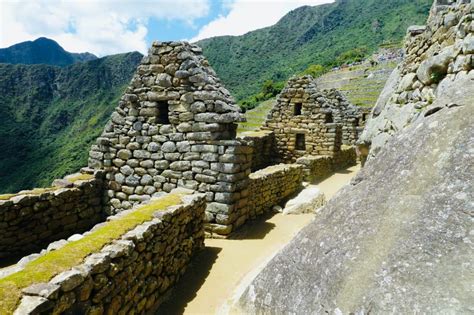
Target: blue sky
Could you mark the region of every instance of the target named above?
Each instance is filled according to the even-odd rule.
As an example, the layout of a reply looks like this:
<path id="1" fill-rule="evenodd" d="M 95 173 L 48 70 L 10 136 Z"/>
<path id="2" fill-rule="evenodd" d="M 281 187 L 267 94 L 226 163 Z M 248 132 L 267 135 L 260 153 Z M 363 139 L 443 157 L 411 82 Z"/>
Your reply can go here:
<path id="1" fill-rule="evenodd" d="M 211 1 L 208 14 L 193 21 L 191 25 L 187 23 L 178 23 L 174 20 L 150 19 L 148 26 L 148 32 L 146 37 L 147 43 L 151 43 L 154 39 L 159 39 L 163 41 L 186 39 L 191 39 L 197 36 L 200 29 L 216 19 L 220 16 L 227 16 L 231 7 L 224 5 L 222 1 Z"/>
<path id="2" fill-rule="evenodd" d="M 90 52 L 99 56 L 136 50 L 145 53 L 153 40 L 167 41 L 172 40 L 184 40 L 195 41 L 206 38 L 225 35 L 241 35 L 253 30 L 272 25 L 291 10 L 304 5 L 318 5 L 324 3 L 333 2 L 333 0 L 0 0 L 0 47 L 6 47 L 22 41 L 33 40 L 39 37 L 47 37 L 55 40 L 69 52 Z"/>

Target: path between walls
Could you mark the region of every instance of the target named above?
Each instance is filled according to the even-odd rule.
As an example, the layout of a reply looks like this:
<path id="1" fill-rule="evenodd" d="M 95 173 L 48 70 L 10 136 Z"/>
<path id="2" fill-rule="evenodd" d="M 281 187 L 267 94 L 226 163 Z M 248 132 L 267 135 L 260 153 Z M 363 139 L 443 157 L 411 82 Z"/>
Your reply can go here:
<path id="1" fill-rule="evenodd" d="M 176 287 L 170 299 L 160 307 L 157 314 L 210 314 L 225 313 L 233 296 L 238 295 L 239 290 L 245 286 L 278 251 L 282 248 L 305 226 L 312 220 L 314 214 L 292 215 L 283 215 L 279 213 L 265 216 L 259 220 L 249 222 L 230 239 L 225 240 L 215 239 L 205 239 L 206 247 L 194 260 Z M 336 173 L 318 184 L 319 188 L 325 193 L 327 200 L 331 197 L 354 176 L 360 167 L 355 166 Z"/>

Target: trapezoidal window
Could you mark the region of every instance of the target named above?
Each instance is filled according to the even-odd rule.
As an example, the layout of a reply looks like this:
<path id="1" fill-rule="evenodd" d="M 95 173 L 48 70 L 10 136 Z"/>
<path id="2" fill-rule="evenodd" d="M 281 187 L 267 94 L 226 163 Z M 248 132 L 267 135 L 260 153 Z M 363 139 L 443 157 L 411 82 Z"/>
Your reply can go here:
<path id="1" fill-rule="evenodd" d="M 158 113 L 156 119 L 156 123 L 159 124 L 170 124 L 169 117 L 169 112 L 168 103 L 164 101 L 160 101 L 157 105 Z"/>
<path id="2" fill-rule="evenodd" d="M 294 115 L 297 116 L 302 114 L 302 103 L 296 103 L 294 106 Z"/>
<path id="3" fill-rule="evenodd" d="M 302 151 L 306 150 L 305 141 L 305 134 L 296 134 L 296 141 L 295 146 L 296 150 Z"/>
<path id="4" fill-rule="evenodd" d="M 332 123 L 334 122 L 332 113 L 326 113 L 325 116 L 325 123 Z"/>

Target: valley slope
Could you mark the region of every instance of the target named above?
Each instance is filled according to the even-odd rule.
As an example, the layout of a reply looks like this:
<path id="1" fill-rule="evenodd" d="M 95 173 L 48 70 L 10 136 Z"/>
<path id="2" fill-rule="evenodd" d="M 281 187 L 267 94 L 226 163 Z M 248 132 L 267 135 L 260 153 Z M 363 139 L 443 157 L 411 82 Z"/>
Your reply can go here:
<path id="1" fill-rule="evenodd" d="M 117 103 L 118 99 L 132 76 L 142 57 L 138 52 L 110 56 L 83 63 L 77 63 L 63 68 L 47 65 L 22 65 L 0 64 L 0 145 L 2 149 L 0 161 L 0 192 L 14 192 L 22 189 L 49 185 L 51 180 L 77 170 L 87 164 L 87 149 L 99 134 Z"/>
<path id="2" fill-rule="evenodd" d="M 362 48 L 369 55 L 378 48 L 380 44 L 390 42 L 400 42 L 405 34 L 408 26 L 426 21 L 432 0 L 392 0 L 388 1 L 372 0 L 338 0 L 334 3 L 311 7 L 305 6 L 294 10 L 287 14 L 275 25 L 254 31 L 241 36 L 225 36 L 206 39 L 198 42 L 213 67 L 226 86 L 238 100 L 257 93 L 264 80 L 284 81 L 294 74 L 301 72 L 311 64 L 330 65 L 340 54 L 356 48 Z"/>

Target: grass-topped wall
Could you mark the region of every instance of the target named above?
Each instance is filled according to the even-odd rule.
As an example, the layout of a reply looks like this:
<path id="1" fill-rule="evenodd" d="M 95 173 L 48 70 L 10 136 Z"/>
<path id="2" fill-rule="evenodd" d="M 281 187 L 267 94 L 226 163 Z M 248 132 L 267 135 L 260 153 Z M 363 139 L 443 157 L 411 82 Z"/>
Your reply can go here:
<path id="1" fill-rule="evenodd" d="M 47 253 L 26 265 L 24 269 L 0 280 L 0 314 L 11 314 L 16 310 L 21 313 L 32 313 L 36 312 L 59 313 L 66 311 L 83 314 L 102 312 L 117 313 L 141 312 L 145 310 L 150 310 L 158 305 L 165 293 L 179 278 L 193 253 L 203 246 L 204 235 L 203 224 L 205 203 L 203 194 L 189 195 L 185 192 L 175 192 L 153 200 L 147 204 L 135 209 L 122 212 L 97 226 L 78 240 L 70 242 L 58 249 Z"/>
<path id="2" fill-rule="evenodd" d="M 45 247 L 51 242 L 59 239 L 66 238 L 73 234 L 85 231 L 105 218 L 102 203 L 102 199 L 104 194 L 103 173 L 99 171 L 94 173 L 91 169 L 90 173 L 80 173 L 68 176 L 63 179 L 55 181 L 53 187 L 39 188 L 12 194 L 0 195 L 0 258 L 12 257 L 40 250 Z"/>

